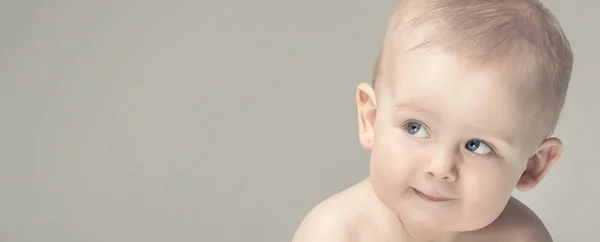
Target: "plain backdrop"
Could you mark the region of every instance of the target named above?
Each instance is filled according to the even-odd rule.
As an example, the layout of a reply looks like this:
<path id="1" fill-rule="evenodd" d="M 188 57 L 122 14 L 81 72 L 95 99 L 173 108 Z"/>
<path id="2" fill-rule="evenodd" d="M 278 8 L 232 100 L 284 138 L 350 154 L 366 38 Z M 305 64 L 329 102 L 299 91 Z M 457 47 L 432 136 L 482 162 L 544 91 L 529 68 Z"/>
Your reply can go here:
<path id="1" fill-rule="evenodd" d="M 354 90 L 360 82 L 369 81 L 385 27 L 396 1 L 346 0 L 280 1 L 276 0 L 130 1 L 2 0 L 0 8 L 0 242 L 35 242 L 289 241 L 304 215 L 321 200 L 363 179 L 368 173 L 368 153 L 359 148 Z M 600 241 L 597 219 L 600 214 L 598 142 L 600 115 L 600 101 L 598 75 L 600 53 L 599 2 L 591 0 L 549 1 L 543 1 L 556 14 L 572 44 L 576 62 L 564 114 L 556 133 L 566 145 L 562 158 L 539 187 L 530 192 L 514 194 L 539 214 L 557 241 Z"/>

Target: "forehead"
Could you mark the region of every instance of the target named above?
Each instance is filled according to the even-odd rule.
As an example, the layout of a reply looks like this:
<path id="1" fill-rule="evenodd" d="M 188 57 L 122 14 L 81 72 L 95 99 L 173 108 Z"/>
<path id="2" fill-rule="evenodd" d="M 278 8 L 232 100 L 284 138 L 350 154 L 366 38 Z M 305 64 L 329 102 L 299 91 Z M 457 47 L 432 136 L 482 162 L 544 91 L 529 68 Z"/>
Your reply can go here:
<path id="1" fill-rule="evenodd" d="M 391 75 L 391 91 L 398 98 L 402 96 L 410 96 L 414 97 L 425 96 L 429 93 L 446 94 L 469 94 L 470 97 L 460 96 L 466 98 L 478 97 L 484 99 L 502 99 L 506 101 L 512 100 L 516 101 L 521 99 L 521 95 L 518 95 L 520 86 L 515 79 L 511 78 L 510 70 L 490 64 L 486 65 L 464 59 L 444 52 L 422 51 L 414 51 L 403 55 L 392 64 Z"/>
<path id="2" fill-rule="evenodd" d="M 391 69 L 389 98 L 391 105 L 407 109 L 427 111 L 447 123 L 459 124 L 463 126 L 472 125 L 487 129 L 496 129 L 505 133 L 511 133 L 530 119 L 529 108 L 516 81 L 511 79 L 504 68 L 496 68 L 492 65 L 484 65 L 458 58 L 452 55 L 441 52 L 411 52 L 404 55 L 391 65 L 395 67 Z"/>

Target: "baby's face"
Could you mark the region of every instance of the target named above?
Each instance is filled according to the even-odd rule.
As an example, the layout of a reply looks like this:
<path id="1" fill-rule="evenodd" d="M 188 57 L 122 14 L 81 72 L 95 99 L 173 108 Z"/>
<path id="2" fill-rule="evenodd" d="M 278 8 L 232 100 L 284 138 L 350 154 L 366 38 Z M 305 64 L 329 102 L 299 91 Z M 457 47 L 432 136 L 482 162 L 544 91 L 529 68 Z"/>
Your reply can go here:
<path id="1" fill-rule="evenodd" d="M 527 165 L 527 161 L 534 153 L 543 138 L 532 114 L 532 108 L 523 101 L 527 98 L 517 89 L 518 85 L 500 70 L 468 64 L 453 56 L 438 52 L 405 54 L 398 62 L 380 85 L 387 85 L 377 93 L 376 110 L 371 148 L 371 179 L 375 192 L 383 203 L 405 220 L 444 230 L 462 231 L 475 230 L 488 225 L 501 213 Z"/>

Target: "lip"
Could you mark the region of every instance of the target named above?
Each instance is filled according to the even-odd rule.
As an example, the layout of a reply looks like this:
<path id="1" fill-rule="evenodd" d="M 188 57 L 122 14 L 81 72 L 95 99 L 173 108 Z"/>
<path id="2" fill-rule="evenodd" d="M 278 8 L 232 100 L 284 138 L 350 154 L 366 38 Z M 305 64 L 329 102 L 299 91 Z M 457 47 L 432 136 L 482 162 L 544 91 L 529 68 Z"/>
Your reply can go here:
<path id="1" fill-rule="evenodd" d="M 430 195 L 422 192 L 414 188 L 412 188 L 413 192 L 415 192 L 416 195 L 425 200 L 435 202 L 440 202 L 454 200 L 451 198 L 442 196 L 434 195 Z"/>

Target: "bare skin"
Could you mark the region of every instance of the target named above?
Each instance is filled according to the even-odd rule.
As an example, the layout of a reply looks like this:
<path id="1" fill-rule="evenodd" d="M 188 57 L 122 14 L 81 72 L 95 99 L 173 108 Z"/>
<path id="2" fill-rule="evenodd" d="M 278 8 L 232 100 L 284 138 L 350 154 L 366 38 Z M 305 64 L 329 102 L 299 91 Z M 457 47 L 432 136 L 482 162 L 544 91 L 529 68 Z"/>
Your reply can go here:
<path id="1" fill-rule="evenodd" d="M 318 242 L 322 241 L 333 242 L 369 242 L 373 241 L 384 242 L 408 242 L 417 241 L 404 230 L 401 222 L 396 215 L 380 202 L 374 193 L 369 179 L 366 179 L 347 189 L 336 194 L 317 205 L 304 219 L 294 235 L 293 242 Z M 536 214 L 515 198 L 511 197 L 506 207 L 498 218 L 488 226 L 479 230 L 462 234 L 460 238 L 446 241 L 477 242 L 493 242 L 497 241 L 526 242 L 547 242 L 552 241 L 551 237 L 546 228 Z"/>
<path id="2" fill-rule="evenodd" d="M 525 242 L 552 242 L 551 237 L 540 219 L 527 207 L 510 195 L 515 188 L 523 191 L 531 189 L 539 183 L 559 157 L 562 145 L 558 138 L 543 138 L 543 131 L 532 114 L 535 110 L 522 102 L 520 92 L 515 92 L 515 86 L 504 70 L 495 66 L 481 66 L 462 61 L 461 57 L 441 52 L 405 54 L 407 61 L 399 61 L 388 77 L 390 84 L 378 94 L 367 84 L 358 85 L 357 100 L 359 123 L 359 139 L 362 147 L 371 153 L 369 178 L 323 201 L 308 214 L 296 232 L 293 242 L 348 242 L 352 241 L 439 242 L 485 242 L 502 241 Z"/>
<path id="3" fill-rule="evenodd" d="M 418 31 L 405 38 L 397 38 L 394 31 L 398 17 L 392 19 L 383 50 L 375 88 L 365 82 L 359 85 L 356 93 L 359 139 L 362 148 L 370 153 L 370 173 L 367 179 L 321 202 L 305 217 L 294 235 L 293 242 L 360 242 L 364 241 L 391 242 L 551 242 L 552 238 L 540 219 L 526 206 L 511 196 L 515 188 L 521 191 L 530 190 L 540 183 L 560 156 L 563 144 L 557 137 L 550 137 L 535 95 L 542 84 L 532 86 L 528 76 L 520 76 L 512 59 L 496 59 L 480 62 L 444 49 L 411 49 L 411 41 L 420 41 Z M 411 9 L 405 13 L 418 14 Z M 414 1 L 416 9 L 420 2 Z"/>

